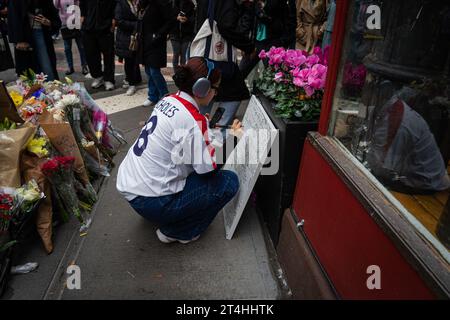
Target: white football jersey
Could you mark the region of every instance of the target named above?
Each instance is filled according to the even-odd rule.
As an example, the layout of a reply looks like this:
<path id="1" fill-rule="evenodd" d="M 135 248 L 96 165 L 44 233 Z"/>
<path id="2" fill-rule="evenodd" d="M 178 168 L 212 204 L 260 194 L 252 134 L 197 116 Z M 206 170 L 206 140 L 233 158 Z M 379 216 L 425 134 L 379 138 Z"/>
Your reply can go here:
<path id="1" fill-rule="evenodd" d="M 138 196 L 151 197 L 158 197 L 177 193 L 183 190 L 188 176 L 194 171 L 200 174 L 208 173 L 216 169 L 214 144 L 212 140 L 214 133 L 209 130 L 207 118 L 201 114 L 194 99 L 185 92 L 179 92 L 175 95 L 167 96 L 158 102 L 136 141 L 129 150 L 125 158 L 119 167 L 116 186 L 119 191 L 129 202 Z"/>

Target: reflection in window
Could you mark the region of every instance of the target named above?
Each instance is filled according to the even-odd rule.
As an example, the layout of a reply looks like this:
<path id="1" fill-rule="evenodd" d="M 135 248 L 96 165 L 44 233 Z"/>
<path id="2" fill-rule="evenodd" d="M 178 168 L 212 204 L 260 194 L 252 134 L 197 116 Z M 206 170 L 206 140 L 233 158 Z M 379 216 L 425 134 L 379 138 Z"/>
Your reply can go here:
<path id="1" fill-rule="evenodd" d="M 352 2 L 348 28 L 334 102 L 334 116 L 329 132 L 340 140 L 348 149 L 440 242 L 450 249 L 449 215 L 450 207 L 449 197 L 450 125 L 450 1 L 434 0 L 408 0 L 382 1 L 356 0 Z M 376 4 L 381 8 L 381 30 L 368 30 L 366 26 L 368 6 Z"/>

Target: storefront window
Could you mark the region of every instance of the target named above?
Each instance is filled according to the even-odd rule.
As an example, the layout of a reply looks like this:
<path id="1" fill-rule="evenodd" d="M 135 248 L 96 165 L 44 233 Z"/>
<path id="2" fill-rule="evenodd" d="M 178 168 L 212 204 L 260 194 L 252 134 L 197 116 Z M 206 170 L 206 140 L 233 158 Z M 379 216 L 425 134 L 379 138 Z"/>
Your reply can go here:
<path id="1" fill-rule="evenodd" d="M 389 1 L 355 0 L 351 3 L 346 36 L 333 105 L 333 115 L 329 133 L 340 141 L 356 159 L 360 161 L 392 194 L 446 249 L 450 250 L 450 180 L 449 176 L 450 166 L 450 1 L 434 0 L 403 0 Z"/>

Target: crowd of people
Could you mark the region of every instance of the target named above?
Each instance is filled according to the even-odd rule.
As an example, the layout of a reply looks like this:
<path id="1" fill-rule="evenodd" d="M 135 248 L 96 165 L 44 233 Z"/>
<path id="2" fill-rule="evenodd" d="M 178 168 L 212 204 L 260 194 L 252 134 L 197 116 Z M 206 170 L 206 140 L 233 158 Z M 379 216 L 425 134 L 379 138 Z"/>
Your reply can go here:
<path id="1" fill-rule="evenodd" d="M 209 0 L 13 0 L 0 0 L 0 28 L 3 42 L 14 44 L 14 65 L 11 57 L 0 66 L 0 71 L 15 67 L 18 76 L 28 69 L 46 73 L 48 80 L 58 79 L 58 73 L 56 69 L 56 55 L 52 38 L 60 34 L 63 40 L 67 66 L 66 76 L 75 73 L 72 50 L 73 41 L 77 46 L 81 63 L 81 72 L 86 76 L 89 72 L 93 79 L 91 86 L 96 89 L 101 87 L 112 91 L 115 87 L 115 62 L 116 56 L 123 62 L 126 76 L 123 87 L 128 88 L 127 95 L 133 95 L 136 91 L 136 86 L 142 82 L 140 67 L 142 65 L 148 78 L 148 98 L 144 103 L 145 107 L 153 105 L 169 92 L 160 68 L 167 67 L 166 43 L 169 39 L 173 49 L 172 67 L 185 63 L 189 46 L 206 17 Z M 295 47 L 310 50 L 326 30 L 327 13 L 335 2 L 331 0 L 216 0 L 218 15 L 223 21 L 219 27 L 221 32 L 227 40 L 242 51 L 243 56 L 238 69 L 239 77 L 245 78 L 259 61 L 257 52 L 268 49 L 272 46 Z M 218 98 L 225 95 L 224 102 L 244 98 L 247 94 L 230 93 L 225 88 Z M 242 24 L 237 25 L 230 22 L 244 15 Z M 250 5 L 253 11 L 252 16 L 246 16 Z M 235 104 L 228 103 L 228 110 L 233 110 Z M 223 8 L 232 10 L 224 16 Z"/>

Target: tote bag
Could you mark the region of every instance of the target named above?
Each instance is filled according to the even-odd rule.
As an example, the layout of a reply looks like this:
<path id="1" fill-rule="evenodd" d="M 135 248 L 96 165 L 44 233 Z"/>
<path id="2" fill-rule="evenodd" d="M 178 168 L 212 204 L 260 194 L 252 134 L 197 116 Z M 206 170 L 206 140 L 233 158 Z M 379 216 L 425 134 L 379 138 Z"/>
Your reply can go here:
<path id="1" fill-rule="evenodd" d="M 213 61 L 222 62 L 237 62 L 237 49 L 226 41 L 219 31 L 217 25 L 217 23 L 214 18 L 215 0 L 209 0 L 208 11 L 208 19 L 206 19 L 196 35 L 190 46 L 188 53 L 188 58 L 201 56 Z"/>

